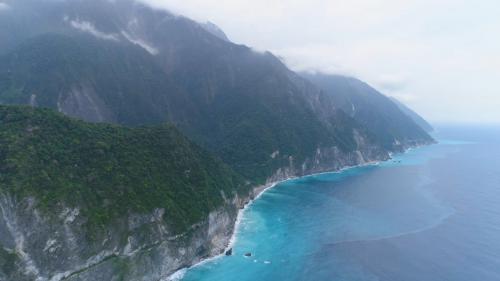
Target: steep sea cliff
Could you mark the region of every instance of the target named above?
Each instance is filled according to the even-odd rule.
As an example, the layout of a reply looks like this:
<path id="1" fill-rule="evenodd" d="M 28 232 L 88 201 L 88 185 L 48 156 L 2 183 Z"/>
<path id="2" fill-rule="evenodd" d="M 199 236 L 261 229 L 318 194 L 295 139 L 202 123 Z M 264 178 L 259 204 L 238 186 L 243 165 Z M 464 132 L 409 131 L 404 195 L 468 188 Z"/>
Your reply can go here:
<path id="1" fill-rule="evenodd" d="M 161 218 L 164 214 L 165 209 L 157 209 L 148 214 L 128 213 L 115 220 L 96 236 L 90 239 L 80 230 L 86 218 L 80 214 L 80 209 L 60 206 L 58 216 L 47 217 L 34 207 L 36 198 L 18 198 L 4 191 L 0 196 L 0 229 L 4 232 L 0 237 L 0 243 L 5 246 L 2 255 L 6 260 L 11 255 L 19 255 L 13 260 L 22 271 L 14 275 L 19 280 L 57 281 L 62 280 L 159 280 L 182 268 L 191 266 L 207 258 L 223 253 L 231 238 L 239 210 L 260 193 L 271 183 L 295 177 L 321 172 L 338 170 L 342 168 L 377 161 L 388 160 L 388 154 L 380 150 L 366 147 L 355 152 L 345 154 L 334 148 L 318 150 L 314 156 L 297 165 L 290 158 L 290 165 L 279 169 L 268 180 L 266 185 L 256 187 L 245 197 L 241 198 L 237 196 L 227 199 L 224 206 L 213 212 L 203 221 L 192 226 L 189 231 L 178 235 L 172 235 L 169 228 Z"/>
<path id="2" fill-rule="evenodd" d="M 343 93 L 362 94 L 363 100 L 335 98 L 335 92 L 314 84 L 288 68 L 280 59 L 269 52 L 255 52 L 252 48 L 230 42 L 220 29 L 130 0 L 113 1 L 91 0 L 57 1 L 22 0 L 9 2 L 10 8 L 0 19 L 0 49 L 0 104 L 7 106 L 0 109 L 0 280 L 125 280 L 156 281 L 204 259 L 221 253 L 228 244 L 240 209 L 271 183 L 294 177 L 336 170 L 369 162 L 387 160 L 392 153 L 433 140 L 379 92 L 364 88 Z M 102 125 L 70 121 L 47 111 L 33 120 L 31 107 L 49 108 L 69 116 L 92 122 L 108 123 Z M 26 105 L 20 117 L 9 107 L 21 104 Z M 174 124 L 175 128 L 162 126 L 166 122 Z"/>
<path id="3" fill-rule="evenodd" d="M 433 281 L 450 280 L 462 281 L 475 280 L 495 281 L 500 279 L 498 264 L 500 255 L 499 224 L 499 191 L 500 131 L 498 127 L 439 127 L 436 135 L 440 144 L 412 149 L 403 154 L 394 154 L 391 160 L 346 170 L 338 173 L 325 173 L 293 179 L 278 184 L 263 194 L 244 211 L 238 227 L 232 256 L 213 259 L 187 270 L 182 281 L 257 280 L 263 281 L 286 280 L 294 281 L 315 280 L 389 281 L 394 280 L 418 281 L 423 280 Z"/>

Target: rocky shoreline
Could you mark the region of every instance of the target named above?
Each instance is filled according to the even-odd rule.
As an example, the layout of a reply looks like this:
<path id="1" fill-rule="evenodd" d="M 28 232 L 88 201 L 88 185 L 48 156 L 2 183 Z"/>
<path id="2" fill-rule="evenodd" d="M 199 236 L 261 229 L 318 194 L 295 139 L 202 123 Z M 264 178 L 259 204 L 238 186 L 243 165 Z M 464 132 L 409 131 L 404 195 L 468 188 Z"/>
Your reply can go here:
<path id="1" fill-rule="evenodd" d="M 15 198 L 7 194 L 0 194 L 0 235 L 0 243 L 8 246 L 1 254 L 7 258 L 16 252 L 23 254 L 14 261 L 18 272 L 14 275 L 18 281 L 55 281 L 112 280 L 117 276 L 121 276 L 127 281 L 176 280 L 185 269 L 215 257 L 223 255 L 233 244 L 241 216 L 244 209 L 266 191 L 280 182 L 294 178 L 366 165 L 390 159 L 389 153 L 380 149 L 360 146 L 365 150 L 343 153 L 335 148 L 318 150 L 316 154 L 299 166 L 294 166 L 292 161 L 290 166 L 281 168 L 263 185 L 255 187 L 243 199 L 236 195 L 231 199 L 227 199 L 225 204 L 211 213 L 204 221 L 192 226 L 188 232 L 173 236 L 163 218 L 164 210 L 156 210 L 150 214 L 138 214 L 128 213 L 108 226 L 91 241 L 80 229 L 85 222 L 85 218 L 80 209 L 61 206 L 60 213 L 51 218 L 45 216 L 35 208 L 34 198 Z"/>
<path id="2" fill-rule="evenodd" d="M 381 162 L 390 160 L 393 153 L 389 153 L 387 157 L 382 157 L 382 159 L 369 159 L 371 160 L 362 159 L 361 163 L 355 164 L 333 169 L 323 168 L 325 169 L 317 169 L 308 173 L 299 175 L 287 174 L 291 169 L 280 169 L 268 180 L 266 184 L 254 187 L 248 199 L 243 204 L 239 210 L 233 226 L 231 227 L 232 233 L 229 239 L 226 237 L 227 242 L 225 248 L 220 250 L 220 254 L 208 257 L 190 266 L 178 270 L 167 277 L 164 281 L 174 281 L 181 280 L 186 271 L 190 268 L 198 266 L 217 258 L 223 258 L 229 250 L 232 252 L 241 218 L 245 210 L 263 194 L 280 183 L 298 178 L 319 175 L 324 173 L 341 172 L 346 170 L 364 166 L 375 165 Z M 423 146 L 434 144 L 436 142 L 426 143 L 419 143 L 415 142 L 401 147 L 402 148 L 394 153 L 404 153 L 411 149 L 414 149 Z"/>
<path id="3" fill-rule="evenodd" d="M 389 156 L 381 159 L 372 159 L 368 160 L 361 157 L 361 161 L 357 164 L 344 166 L 339 168 L 331 169 L 326 168 L 320 169 L 303 174 L 290 174 L 291 169 L 287 168 L 278 170 L 267 182 L 266 184 L 254 187 L 248 199 L 244 201 L 238 212 L 237 216 L 232 227 L 232 234 L 229 239 L 226 237 L 227 242 L 225 248 L 220 250 L 219 254 L 205 258 L 190 266 L 178 270 L 163 280 L 166 281 L 174 281 L 181 280 L 186 271 L 190 268 L 198 266 L 215 259 L 224 257 L 228 251 L 232 252 L 241 218 L 245 210 L 263 194 L 280 183 L 298 178 L 319 175 L 324 173 L 341 172 L 346 170 L 364 166 L 375 165 L 383 161 L 387 161 L 392 158 Z M 426 144 L 415 144 L 404 147 L 400 153 L 403 153 L 410 149 L 430 144 L 424 143 Z"/>

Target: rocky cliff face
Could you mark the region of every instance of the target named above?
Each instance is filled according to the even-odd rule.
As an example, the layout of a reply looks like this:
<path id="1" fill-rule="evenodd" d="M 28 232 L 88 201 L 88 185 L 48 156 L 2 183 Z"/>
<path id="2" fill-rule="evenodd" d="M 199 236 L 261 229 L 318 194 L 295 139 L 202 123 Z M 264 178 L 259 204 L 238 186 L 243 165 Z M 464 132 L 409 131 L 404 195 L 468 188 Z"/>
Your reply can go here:
<path id="1" fill-rule="evenodd" d="M 220 253 L 231 234 L 237 212 L 251 189 L 225 165 L 187 140 L 172 127 L 162 126 L 137 129 L 100 124 L 87 123 L 66 117 L 51 110 L 44 110 L 27 107 L 0 106 L 0 280 L 156 280 L 181 267 L 188 266 L 204 257 Z"/>
<path id="2" fill-rule="evenodd" d="M 111 224 L 95 237 L 89 238 L 81 231 L 85 218 L 77 208 L 62 207 L 57 217 L 47 217 L 34 207 L 34 198 L 18 199 L 11 195 L 2 193 L 0 197 L 0 238 L 3 256 L 14 255 L 13 262 L 3 267 L 0 280 L 35 280 L 39 281 L 48 280 L 52 281 L 67 280 L 160 280 L 180 268 L 191 265 L 206 257 L 221 253 L 230 238 L 240 203 L 236 200 L 229 202 L 218 210 L 211 213 L 207 219 L 193 226 L 188 232 L 178 235 L 172 235 L 162 219 L 164 209 L 158 209 L 149 214 L 125 214 Z"/>
<path id="3" fill-rule="evenodd" d="M 115 220 L 92 238 L 81 231 L 86 219 L 79 208 L 70 208 L 62 205 L 58 208 L 56 216 L 47 216 L 36 208 L 36 199 L 32 197 L 19 198 L 4 191 L 0 195 L 0 243 L 2 247 L 0 257 L 4 270 L 0 271 L 0 280 L 52 281 L 67 280 L 77 281 L 92 280 L 141 280 L 145 281 L 164 280 L 177 270 L 193 265 L 205 258 L 221 254 L 227 246 L 232 235 L 239 210 L 262 191 L 264 187 L 256 187 L 247 196 L 227 198 L 224 205 L 212 212 L 202 221 L 192 226 L 188 231 L 181 234 L 173 235 L 162 218 L 165 214 L 165 209 L 156 209 L 149 214 L 128 213 Z M 388 159 L 388 154 L 379 148 L 363 146 L 363 139 L 359 137 L 360 150 L 350 153 L 344 153 L 336 147 L 318 148 L 315 154 L 301 163 L 295 163 L 291 157 L 288 166 L 280 168 L 267 180 L 268 184 L 278 181 L 319 172 L 333 171 L 350 166 Z"/>
<path id="4" fill-rule="evenodd" d="M 429 137 L 424 133 L 414 134 L 420 129 L 391 103 L 386 106 L 385 98 L 360 82 L 343 88 L 342 95 L 336 95 L 338 90 L 326 91 L 292 71 L 273 54 L 255 52 L 251 48 L 228 41 L 214 25 L 201 24 L 184 17 L 155 9 L 131 0 L 107 1 L 99 0 L 52 1 L 48 0 L 20 0 L 12 3 L 12 9 L 0 20 L 11 32 L 0 31 L 0 41 L 9 41 L 3 48 L 0 42 L 0 104 L 27 104 L 55 109 L 67 115 L 88 121 L 115 123 L 128 126 L 148 125 L 171 122 L 193 141 L 216 155 L 237 172 L 256 184 L 261 184 L 279 168 L 287 165 L 291 156 L 295 162 L 302 162 L 315 153 L 318 147 L 337 147 L 343 154 L 357 151 L 353 130 L 368 137 L 365 142 L 370 145 L 378 145 L 390 150 L 410 140 Z M 279 157 L 269 158 L 270 153 L 280 150 Z M 14 32 L 20 36 L 12 38 Z"/>
<path id="5" fill-rule="evenodd" d="M 4 143 L 10 136 L 0 137 L 0 159 L 9 153 L 13 144 L 20 144 L 12 161 L 0 161 L 0 177 L 12 173 L 16 163 L 48 170 L 31 177 L 30 169 L 23 169 L 15 180 L 0 185 L 0 280 L 31 280 L 44 281 L 67 280 L 161 280 L 177 270 L 222 252 L 229 242 L 239 210 L 263 189 L 262 185 L 290 178 L 388 159 L 391 152 L 431 141 L 425 133 L 414 137 L 412 128 L 396 136 L 385 132 L 402 113 L 389 103 L 392 114 L 388 114 L 385 106 L 376 107 L 363 94 L 365 90 L 353 92 L 350 87 L 335 99 L 336 90 L 325 91 L 290 70 L 271 53 L 258 53 L 245 46 L 233 44 L 214 25 L 203 25 L 165 11 L 158 11 L 132 1 L 79 0 L 75 1 L 21 0 L 9 2 L 13 8 L 0 18 L 0 26 L 10 27 L 0 30 L 0 104 L 22 104 L 53 109 L 70 116 L 93 122 L 108 122 L 132 127 L 172 122 L 192 140 L 216 155 L 240 175 L 233 176 L 207 154 L 190 153 L 194 147 L 179 137 L 163 148 L 164 135 L 151 136 L 147 133 L 115 141 L 130 133 L 121 130 L 110 135 L 118 126 L 101 127 L 85 124 L 86 129 L 75 134 L 73 122 L 41 118 L 36 126 L 31 116 L 15 134 L 19 142 Z M 97 198 L 94 208 L 102 210 L 124 202 L 119 215 L 90 235 L 83 230 L 88 223 L 86 200 Z M 12 192 L 12 185 L 27 193 L 53 189 L 62 192 L 83 194 L 73 205 L 61 200 L 49 213 L 41 208 L 40 197 L 22 195 Z M 167 221 L 180 220 L 195 216 L 197 223 L 186 223 L 188 229 L 178 234 Z M 250 183 L 240 189 L 229 180 L 218 182 L 221 178 L 241 176 Z M 130 207 L 135 203 L 139 207 L 153 207 L 141 212 Z M 32 136 L 51 130 L 33 143 Z M 80 158 L 87 171 L 73 164 Z M 97 218 L 108 217 L 109 213 L 96 211 Z M 33 184 L 25 178 L 39 180 L 44 186 Z M 69 170 L 56 181 L 53 176 Z M 168 211 L 158 204 L 168 204 L 172 211 Z M 53 120 L 52 127 L 44 127 L 48 120 Z M 136 178 L 120 181 L 133 173 Z M 167 180 L 178 186 L 163 185 Z M 141 165 L 130 165 L 141 158 Z M 42 161 L 30 161 L 37 155 Z M 155 191 L 162 196 L 148 196 Z M 50 149 L 59 152 L 45 154 Z M 72 152 L 75 157 L 64 157 Z M 25 150 L 30 145 L 36 149 Z M 106 138 L 94 140 L 101 135 Z"/>
<path id="6" fill-rule="evenodd" d="M 433 141 L 426 131 L 425 126 L 422 126 L 420 122 L 416 122 L 416 118 L 411 117 L 402 110 L 403 107 L 399 105 L 392 100 L 364 82 L 354 78 L 336 75 L 330 75 L 319 73 L 302 73 L 301 75 L 319 88 L 327 95 L 332 98 L 335 105 L 348 115 L 370 131 L 373 135 L 375 140 L 386 149 L 394 151 L 403 151 L 407 146 L 411 146 L 421 143 L 429 143 Z M 418 116 L 415 112 L 413 116 Z"/>
<path id="7" fill-rule="evenodd" d="M 403 103 L 397 99 L 393 97 L 389 98 L 399 107 L 399 109 L 415 122 L 418 125 L 427 132 L 432 132 L 435 130 L 434 129 L 430 123 L 428 122 L 421 116 Z"/>

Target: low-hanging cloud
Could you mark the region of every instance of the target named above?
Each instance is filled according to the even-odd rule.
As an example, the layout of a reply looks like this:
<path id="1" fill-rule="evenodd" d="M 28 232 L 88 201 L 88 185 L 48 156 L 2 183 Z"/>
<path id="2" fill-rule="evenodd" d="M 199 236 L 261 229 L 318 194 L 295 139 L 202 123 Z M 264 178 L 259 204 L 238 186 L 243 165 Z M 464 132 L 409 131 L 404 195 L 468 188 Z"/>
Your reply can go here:
<path id="1" fill-rule="evenodd" d="M 116 34 L 111 34 L 100 31 L 90 22 L 86 21 L 76 20 L 70 20 L 66 18 L 65 20 L 69 22 L 69 23 L 72 27 L 81 31 L 84 32 L 88 33 L 100 39 L 115 41 L 119 41 L 119 36 Z"/>
<path id="2" fill-rule="evenodd" d="M 129 41 L 134 44 L 135 44 L 141 47 L 151 54 L 153 55 L 157 55 L 159 52 L 159 50 L 151 45 L 151 44 L 139 38 L 136 38 L 131 35 L 125 31 L 122 31 L 122 35 Z"/>
<path id="3" fill-rule="evenodd" d="M 209 20 L 219 25 L 234 42 L 246 44 L 260 50 L 270 50 L 284 59 L 289 66 L 298 70 L 312 70 L 356 76 L 366 81 L 386 93 L 408 101 L 412 107 L 431 119 L 440 120 L 491 122 L 500 122 L 500 95 L 497 84 L 500 77 L 500 36 L 500 3 L 496 0 L 439 0 L 290 0 L 286 1 L 270 0 L 137 0 L 201 21 Z"/>

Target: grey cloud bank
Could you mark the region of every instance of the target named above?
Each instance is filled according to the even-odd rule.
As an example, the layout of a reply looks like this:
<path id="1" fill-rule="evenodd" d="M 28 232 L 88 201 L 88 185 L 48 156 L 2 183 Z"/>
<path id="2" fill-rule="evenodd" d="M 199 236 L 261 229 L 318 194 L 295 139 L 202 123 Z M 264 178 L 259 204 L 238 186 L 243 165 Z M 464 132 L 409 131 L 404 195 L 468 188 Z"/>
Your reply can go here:
<path id="1" fill-rule="evenodd" d="M 387 94 L 399 98 L 431 120 L 436 121 L 459 122 L 500 123 L 500 91 L 497 83 L 500 79 L 500 23 L 500 2 L 493 0 L 467 1 L 463 0 L 410 0 L 406 1 L 386 0 L 338 0 L 282 1 L 256 0 L 252 1 L 206 0 L 142 0 L 153 6 L 164 8 L 200 21 L 210 20 L 218 24 L 234 42 L 246 44 L 258 50 L 270 50 L 282 58 L 292 68 L 298 70 L 315 70 L 331 73 L 351 75 L 363 79 Z"/>

